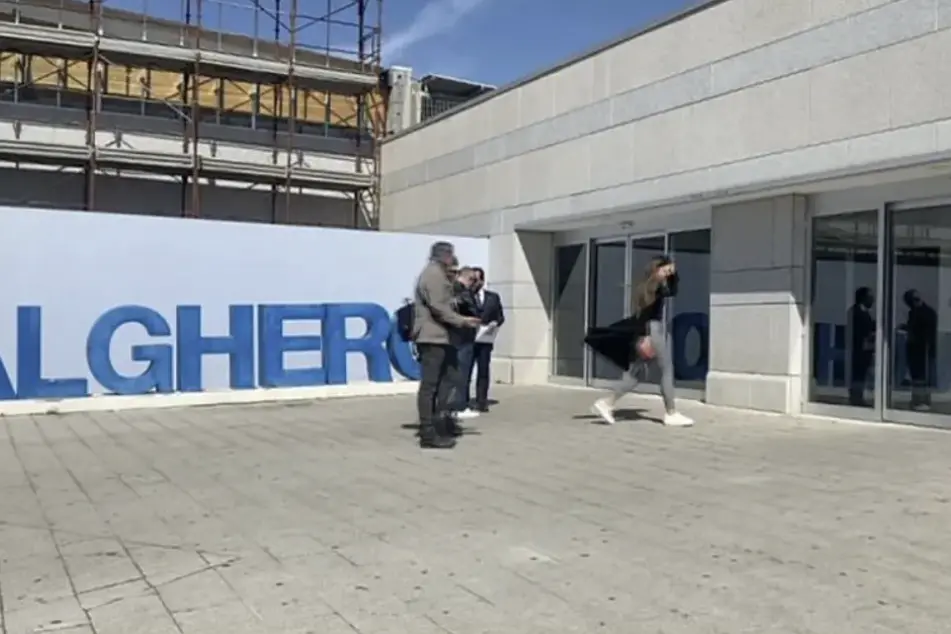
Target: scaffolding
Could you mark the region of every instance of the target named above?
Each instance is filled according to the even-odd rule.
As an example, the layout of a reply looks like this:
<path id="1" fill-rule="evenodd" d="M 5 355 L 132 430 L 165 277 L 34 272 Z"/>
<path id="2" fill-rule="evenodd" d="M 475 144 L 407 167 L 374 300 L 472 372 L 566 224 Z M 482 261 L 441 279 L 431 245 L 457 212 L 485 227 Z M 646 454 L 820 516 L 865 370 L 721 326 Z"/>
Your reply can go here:
<path id="1" fill-rule="evenodd" d="M 0 161 L 82 168 L 85 176 L 84 209 L 96 210 L 97 176 L 109 170 L 159 174 L 181 181 L 183 216 L 201 217 L 203 184 L 224 180 L 271 188 L 272 222 L 288 221 L 295 190 L 342 192 L 354 201 L 354 226 L 374 227 L 379 203 L 379 142 L 385 122 L 380 53 L 382 0 L 0 0 L 0 120 L 13 121 L 15 133 L 0 140 Z M 70 144 L 18 133 L 25 123 L 48 123 L 54 101 L 65 124 L 83 128 L 82 142 Z M 175 148 L 130 147 L 122 141 L 134 131 L 176 139 Z M 227 155 L 220 149 L 228 145 L 264 150 L 270 160 L 249 160 L 245 153 Z M 331 169 L 319 157 L 334 157 Z"/>

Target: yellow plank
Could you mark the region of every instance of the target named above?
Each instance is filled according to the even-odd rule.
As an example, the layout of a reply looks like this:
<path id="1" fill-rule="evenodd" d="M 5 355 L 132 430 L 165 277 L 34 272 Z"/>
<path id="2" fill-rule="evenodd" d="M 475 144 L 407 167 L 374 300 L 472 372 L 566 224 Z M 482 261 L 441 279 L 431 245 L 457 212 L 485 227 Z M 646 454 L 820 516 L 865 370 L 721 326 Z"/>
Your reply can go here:
<path id="1" fill-rule="evenodd" d="M 253 112 L 253 104 L 254 86 L 248 84 L 243 82 L 234 82 L 225 80 L 222 87 L 223 107 L 223 111 L 228 112 L 240 112 L 249 114 Z"/>
<path id="2" fill-rule="evenodd" d="M 357 125 L 357 101 L 355 97 L 338 95 L 331 95 L 330 100 L 330 124 L 335 126 L 354 127 Z"/>
<path id="3" fill-rule="evenodd" d="M 141 94 L 136 77 L 136 69 L 123 65 L 111 64 L 107 66 L 104 84 L 105 92 L 110 95 L 121 96 L 136 97 Z"/>
<path id="4" fill-rule="evenodd" d="M 283 118 L 289 118 L 292 111 L 292 89 L 288 86 L 276 86 L 262 85 L 260 88 L 260 113 L 269 116 L 277 116 Z M 304 92 L 300 91 L 296 104 L 295 114 L 294 114 L 296 120 L 304 120 L 306 96 Z M 279 100 L 275 108 L 274 97 L 277 93 Z"/>
<path id="5" fill-rule="evenodd" d="M 72 90 L 89 91 L 89 76 L 90 62 L 81 60 L 79 61 L 69 61 L 65 62 L 66 74 L 66 88 Z"/>
<path id="6" fill-rule="evenodd" d="M 11 52 L 2 52 L 0 55 L 0 81 L 13 83 L 21 81 L 21 75 L 19 67 L 19 54 Z"/>
<path id="7" fill-rule="evenodd" d="M 104 86 L 106 94 L 180 104 L 192 101 L 192 90 L 182 98 L 183 76 L 178 73 L 117 64 L 105 65 Z M 297 90 L 295 119 L 317 124 L 328 123 L 336 126 L 353 127 L 357 125 L 357 99 L 350 96 L 334 95 L 319 91 Z M 249 113 L 253 112 L 258 86 L 244 82 L 236 82 L 203 76 L 199 81 L 199 105 L 204 108 L 227 111 Z M 82 91 L 88 90 L 88 61 L 71 61 L 39 56 L 29 56 L 31 78 L 36 85 Z M 292 89 L 288 86 L 261 86 L 258 101 L 261 115 L 289 118 L 293 102 Z M 0 80 L 9 82 L 16 81 L 18 52 L 0 50 Z M 377 90 L 369 98 L 368 109 L 375 129 L 382 124 L 386 105 Z M 275 109 L 275 94 L 280 98 Z"/>
<path id="8" fill-rule="evenodd" d="M 275 86 L 260 85 L 259 110 L 260 114 L 268 116 L 285 117 L 288 110 L 287 104 L 281 99 L 287 99 Z"/>
<path id="9" fill-rule="evenodd" d="M 276 93 L 273 87 L 262 85 L 259 89 L 259 96 L 258 100 L 259 106 L 259 113 L 263 115 L 274 116 L 281 109 L 281 105 L 275 101 L 275 97 Z"/>
<path id="10" fill-rule="evenodd" d="M 180 74 L 157 70 L 151 70 L 151 80 L 148 92 L 148 98 L 155 100 L 166 101 L 176 103 L 182 103 L 181 92 L 181 82 L 182 78 Z"/>
<path id="11" fill-rule="evenodd" d="M 199 106 L 215 109 L 218 109 L 218 82 L 215 78 L 203 77 L 199 77 L 188 80 L 192 82 L 197 80 L 198 84 L 198 100 Z M 190 85 L 189 92 L 185 100 L 188 103 L 193 103 L 194 87 Z"/>
<path id="12" fill-rule="evenodd" d="M 327 118 L 327 110 L 328 94 L 323 92 L 311 91 L 302 91 L 299 98 L 301 103 L 303 120 L 312 123 L 325 123 Z"/>
<path id="13" fill-rule="evenodd" d="M 44 87 L 62 87 L 61 74 L 64 63 L 62 60 L 51 59 L 33 55 L 29 59 L 32 84 Z"/>
<path id="14" fill-rule="evenodd" d="M 358 126 L 358 102 L 355 97 L 338 95 L 332 95 L 330 105 L 330 123 L 335 126 L 354 127 Z M 377 92 L 367 96 L 368 113 L 373 121 L 382 120 L 384 109 L 382 98 Z"/>
<path id="15" fill-rule="evenodd" d="M 385 125 L 385 103 L 382 94 L 377 90 L 369 94 L 368 101 L 370 114 L 373 124 L 373 129 L 382 135 Z"/>

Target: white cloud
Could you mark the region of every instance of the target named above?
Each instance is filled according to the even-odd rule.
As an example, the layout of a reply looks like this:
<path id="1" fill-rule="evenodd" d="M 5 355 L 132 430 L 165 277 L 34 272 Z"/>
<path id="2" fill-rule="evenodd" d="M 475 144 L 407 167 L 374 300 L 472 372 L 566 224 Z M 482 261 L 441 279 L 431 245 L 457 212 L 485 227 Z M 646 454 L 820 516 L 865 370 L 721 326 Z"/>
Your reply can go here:
<path id="1" fill-rule="evenodd" d="M 463 17 L 475 10 L 488 0 L 430 0 L 413 18 L 408 26 L 385 38 L 382 47 L 382 55 L 385 64 L 393 64 L 393 58 L 397 58 L 417 44 L 430 38 L 450 32 Z"/>

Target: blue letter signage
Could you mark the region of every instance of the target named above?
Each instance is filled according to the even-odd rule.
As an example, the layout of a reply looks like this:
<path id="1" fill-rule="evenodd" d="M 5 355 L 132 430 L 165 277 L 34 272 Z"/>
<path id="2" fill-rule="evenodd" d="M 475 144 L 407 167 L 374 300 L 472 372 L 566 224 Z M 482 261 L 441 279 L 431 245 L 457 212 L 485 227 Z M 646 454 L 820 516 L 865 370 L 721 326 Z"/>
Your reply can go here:
<path id="1" fill-rule="evenodd" d="M 419 379 L 419 369 L 408 344 L 401 340 L 386 309 L 374 303 L 332 303 L 328 304 L 228 305 L 228 333 L 211 335 L 202 329 L 202 306 L 177 306 L 172 318 L 146 306 L 120 306 L 107 310 L 92 324 L 85 343 L 85 364 L 88 376 L 103 387 L 105 393 L 126 395 L 202 391 L 207 383 L 202 371 L 203 358 L 213 356 L 227 357 L 229 370 L 228 385 L 233 389 L 313 386 L 348 383 L 355 358 L 363 360 L 368 381 L 393 382 L 393 371 L 410 381 Z M 42 309 L 36 306 L 18 307 L 14 380 L 4 360 L 0 358 L 0 400 L 69 398 L 89 396 L 88 377 L 52 378 L 44 376 L 42 365 Z M 143 366 L 138 373 L 122 373 L 116 367 L 113 344 L 117 330 L 134 329 L 147 335 L 150 342 L 133 345 L 122 356 Z M 307 367 L 289 367 L 288 356 L 304 352 L 319 352 L 321 362 Z M 293 335 L 284 332 L 290 322 L 310 322 L 319 334 Z M 348 337 L 347 330 L 352 324 L 361 326 L 362 334 Z M 75 350 L 68 351 L 80 355 L 82 348 L 78 341 Z"/>

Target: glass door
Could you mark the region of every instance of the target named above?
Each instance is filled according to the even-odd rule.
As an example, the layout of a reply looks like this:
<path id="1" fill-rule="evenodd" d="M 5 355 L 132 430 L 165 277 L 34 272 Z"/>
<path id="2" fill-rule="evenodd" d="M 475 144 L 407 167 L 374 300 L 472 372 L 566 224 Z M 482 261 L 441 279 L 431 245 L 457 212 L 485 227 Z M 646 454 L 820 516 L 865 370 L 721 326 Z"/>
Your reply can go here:
<path id="1" fill-rule="evenodd" d="M 884 343 L 885 373 L 885 404 L 884 416 L 886 420 L 931 426 L 951 427 L 951 203 L 927 205 L 890 205 L 885 209 L 888 231 L 886 281 L 887 305 Z"/>
<path id="2" fill-rule="evenodd" d="M 629 290 L 628 296 L 632 297 L 638 286 L 643 280 L 650 266 L 652 259 L 668 252 L 666 235 L 659 236 L 637 237 L 630 240 L 631 248 Z M 647 364 L 641 376 L 641 383 L 637 391 L 657 392 L 660 384 L 660 369 L 654 364 Z M 630 315 L 633 309 L 633 300 L 626 307 L 625 316 Z M 665 314 L 665 321 L 670 316 Z"/>
<path id="3" fill-rule="evenodd" d="M 708 368 L 711 259 L 711 229 L 671 233 L 668 238 L 668 248 L 676 264 L 680 279 L 678 293 L 668 306 L 668 329 L 677 393 L 689 397 L 703 399 Z"/>
<path id="4" fill-rule="evenodd" d="M 881 307 L 879 292 L 879 211 L 874 209 L 819 217 L 812 219 L 811 294 L 809 308 L 811 340 L 807 394 L 810 411 L 821 414 L 879 420 L 881 411 L 879 380 L 880 357 L 879 350 Z"/>
<path id="5" fill-rule="evenodd" d="M 711 230 L 704 229 L 666 234 L 609 239 L 592 243 L 591 250 L 590 283 L 588 288 L 589 326 L 605 326 L 631 315 L 633 293 L 644 278 L 653 258 L 666 254 L 674 257 L 681 278 L 678 295 L 667 303 L 664 320 L 674 366 L 675 386 L 679 395 L 689 398 L 703 399 L 708 366 L 709 330 Z M 597 387 L 604 387 L 621 378 L 623 372 L 610 362 L 589 353 L 587 357 L 587 383 Z M 639 392 L 654 393 L 659 392 L 660 370 L 653 364 L 647 364 L 640 377 Z"/>
<path id="6" fill-rule="evenodd" d="M 553 320 L 553 349 L 551 374 L 555 377 L 583 382 L 585 378 L 585 350 L 584 339 L 586 331 L 587 271 L 587 244 L 574 244 L 557 247 L 555 253 Z"/>
<path id="7" fill-rule="evenodd" d="M 594 243 L 592 247 L 590 305 L 589 325 L 597 327 L 607 326 L 627 316 L 627 241 L 622 239 Z M 589 354 L 589 382 L 595 384 L 599 381 L 615 381 L 621 378 L 623 372 L 613 364 L 597 355 Z"/>

